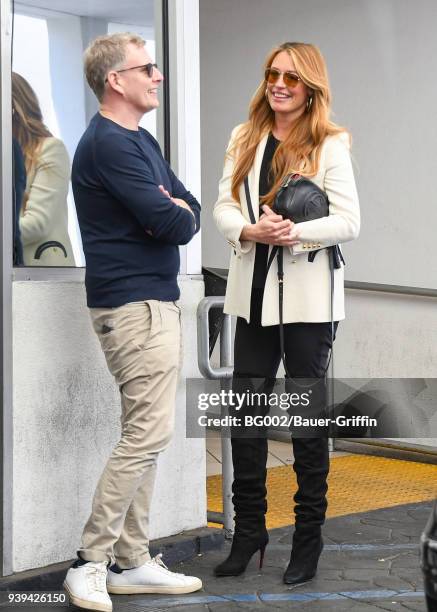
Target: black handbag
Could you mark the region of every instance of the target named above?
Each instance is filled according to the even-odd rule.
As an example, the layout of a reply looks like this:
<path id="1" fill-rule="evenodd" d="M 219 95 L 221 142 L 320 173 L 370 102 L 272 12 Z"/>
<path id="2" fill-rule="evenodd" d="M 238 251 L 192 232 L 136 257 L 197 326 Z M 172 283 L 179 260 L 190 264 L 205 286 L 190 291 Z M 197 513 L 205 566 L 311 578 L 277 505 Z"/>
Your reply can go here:
<path id="1" fill-rule="evenodd" d="M 291 174 L 286 177 L 282 183 L 276 195 L 272 210 L 276 213 L 283 216 L 284 219 L 289 219 L 296 223 L 317 219 L 329 215 L 329 201 L 326 193 L 310 180 L 298 174 Z"/>
<path id="2" fill-rule="evenodd" d="M 329 215 L 329 201 L 326 193 L 321 189 L 311 180 L 298 174 L 292 174 L 287 176 L 282 183 L 276 195 L 272 210 L 277 214 L 281 215 L 285 219 L 289 219 L 296 223 L 318 219 Z M 329 248 L 334 257 L 334 267 L 338 269 L 341 265 L 340 262 L 345 263 L 339 245 L 335 245 Z M 313 262 L 319 250 L 308 252 L 308 261 Z M 281 247 L 275 247 L 276 250 Z"/>
<path id="3" fill-rule="evenodd" d="M 289 219 L 296 223 L 318 219 L 329 215 L 329 200 L 326 193 L 311 180 L 295 173 L 286 176 L 277 192 L 272 209 L 276 214 L 280 214 L 285 219 Z M 267 265 L 267 274 L 276 256 L 278 260 L 279 312 L 279 324 L 281 357 L 287 379 L 291 378 L 286 365 L 285 357 L 283 319 L 283 246 L 274 246 L 271 251 Z M 331 351 L 329 359 L 324 374 L 328 371 L 332 356 L 332 350 L 334 338 L 333 304 L 334 286 L 334 268 L 341 268 L 341 262 L 345 263 L 338 244 L 327 248 L 329 260 L 330 272 Z M 252 224 L 256 223 L 250 196 L 247 176 L 244 181 L 246 200 Z M 308 252 L 308 261 L 312 263 L 319 250 Z"/>

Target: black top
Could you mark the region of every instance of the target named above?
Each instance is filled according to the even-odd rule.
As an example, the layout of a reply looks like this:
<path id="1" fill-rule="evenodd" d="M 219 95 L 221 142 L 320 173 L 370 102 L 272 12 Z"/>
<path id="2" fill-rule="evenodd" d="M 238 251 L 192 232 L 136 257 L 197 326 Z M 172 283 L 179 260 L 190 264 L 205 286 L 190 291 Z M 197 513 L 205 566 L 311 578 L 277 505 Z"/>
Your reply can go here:
<path id="1" fill-rule="evenodd" d="M 279 142 L 270 132 L 267 142 L 261 166 L 259 182 L 259 197 L 265 195 L 270 191 L 273 182 L 270 173 L 272 159 Z M 264 289 L 266 278 L 266 274 L 268 257 L 269 245 L 266 244 L 256 243 L 256 249 L 254 270 L 253 277 L 252 289 Z M 260 205 L 260 217 L 263 212 Z"/>
<path id="2" fill-rule="evenodd" d="M 180 267 L 179 245 L 188 243 L 200 226 L 200 204 L 177 178 L 163 157 L 158 142 L 145 129 L 129 130 L 97 113 L 92 119 L 80 141 L 74 157 L 72 171 L 72 184 L 86 261 L 86 277 L 87 303 L 89 307 L 117 307 L 129 302 L 151 299 L 170 301 L 178 299 L 180 294 L 176 279 Z M 159 190 L 158 185 L 163 185 L 172 196 L 187 201 L 195 216 L 175 204 Z"/>

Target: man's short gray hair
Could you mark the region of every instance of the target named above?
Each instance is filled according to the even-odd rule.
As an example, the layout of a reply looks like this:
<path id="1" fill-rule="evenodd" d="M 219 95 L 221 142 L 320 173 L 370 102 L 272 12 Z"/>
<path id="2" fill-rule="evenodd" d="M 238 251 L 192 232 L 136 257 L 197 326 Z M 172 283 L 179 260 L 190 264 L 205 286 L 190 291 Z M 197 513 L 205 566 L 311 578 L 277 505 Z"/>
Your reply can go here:
<path id="1" fill-rule="evenodd" d="M 100 36 L 93 40 L 84 53 L 84 69 L 87 81 L 93 91 L 100 102 L 102 101 L 105 87 L 105 80 L 109 71 L 114 70 L 121 67 L 126 57 L 126 47 L 131 44 L 141 47 L 145 45 L 145 41 L 140 36 L 127 32 Z"/>

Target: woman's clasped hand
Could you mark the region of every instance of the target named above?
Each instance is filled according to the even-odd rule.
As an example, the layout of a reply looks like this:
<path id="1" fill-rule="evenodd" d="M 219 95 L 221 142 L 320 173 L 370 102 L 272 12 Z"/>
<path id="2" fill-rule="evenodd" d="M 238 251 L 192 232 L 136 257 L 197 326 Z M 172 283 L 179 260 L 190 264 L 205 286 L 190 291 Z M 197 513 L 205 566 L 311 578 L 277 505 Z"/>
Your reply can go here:
<path id="1" fill-rule="evenodd" d="M 299 229 L 291 220 L 285 219 L 280 215 L 277 214 L 267 205 L 262 206 L 263 213 L 256 224 L 246 226 L 243 230 L 241 237 L 244 240 L 251 240 L 265 244 L 281 246 L 291 246 L 299 244 Z"/>

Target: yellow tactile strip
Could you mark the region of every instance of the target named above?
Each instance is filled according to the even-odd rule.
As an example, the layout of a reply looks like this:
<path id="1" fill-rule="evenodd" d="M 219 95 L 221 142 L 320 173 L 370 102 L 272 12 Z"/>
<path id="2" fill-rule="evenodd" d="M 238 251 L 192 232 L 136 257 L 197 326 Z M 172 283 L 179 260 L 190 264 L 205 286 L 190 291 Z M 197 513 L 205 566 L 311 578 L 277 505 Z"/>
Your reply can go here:
<path id="1" fill-rule="evenodd" d="M 328 505 L 327 517 L 332 517 L 368 511 L 398 505 L 434 499 L 437 495 L 437 465 L 362 455 L 351 455 L 332 458 L 329 478 Z M 267 486 L 268 490 L 268 502 L 267 525 L 269 529 L 281 527 L 294 523 L 293 496 L 296 490 L 296 478 L 291 466 L 268 468 Z M 207 477 L 208 510 L 218 512 L 222 511 L 221 489 L 221 475 Z"/>

